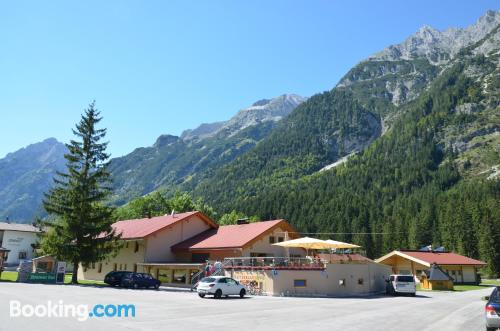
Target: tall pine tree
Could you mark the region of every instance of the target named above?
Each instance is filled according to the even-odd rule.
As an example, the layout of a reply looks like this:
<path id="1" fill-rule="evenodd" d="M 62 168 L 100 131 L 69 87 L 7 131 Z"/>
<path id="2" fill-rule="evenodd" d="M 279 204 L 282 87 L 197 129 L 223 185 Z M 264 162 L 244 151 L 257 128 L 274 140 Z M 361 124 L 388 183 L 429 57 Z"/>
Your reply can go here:
<path id="1" fill-rule="evenodd" d="M 105 203 L 111 191 L 110 184 L 110 176 L 107 170 L 109 156 L 106 152 L 107 142 L 101 142 L 106 133 L 106 129 L 97 129 L 96 126 L 102 118 L 93 101 L 85 111 L 73 132 L 76 138 L 66 145 L 69 151 L 65 156 L 67 163 L 67 172 L 63 173 L 59 172 L 54 180 L 55 185 L 49 192 L 45 194 L 44 207 L 51 217 L 52 221 L 45 224 L 50 227 L 42 241 L 42 249 L 47 253 L 75 264 L 71 283 L 77 283 L 78 268 L 80 264 L 85 267 L 94 262 L 102 260 L 114 252 L 118 246 L 117 237 L 111 226 L 113 209 Z"/>

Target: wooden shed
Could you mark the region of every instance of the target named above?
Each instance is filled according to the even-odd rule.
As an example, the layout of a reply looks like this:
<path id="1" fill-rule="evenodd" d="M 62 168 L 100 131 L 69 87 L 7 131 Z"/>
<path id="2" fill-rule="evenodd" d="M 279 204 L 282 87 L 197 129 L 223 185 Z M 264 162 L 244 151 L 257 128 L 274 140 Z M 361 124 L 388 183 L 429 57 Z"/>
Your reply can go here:
<path id="1" fill-rule="evenodd" d="M 420 279 L 422 288 L 430 290 L 453 290 L 453 278 L 444 271 L 436 264 L 432 264 L 429 270 L 423 272 Z"/>

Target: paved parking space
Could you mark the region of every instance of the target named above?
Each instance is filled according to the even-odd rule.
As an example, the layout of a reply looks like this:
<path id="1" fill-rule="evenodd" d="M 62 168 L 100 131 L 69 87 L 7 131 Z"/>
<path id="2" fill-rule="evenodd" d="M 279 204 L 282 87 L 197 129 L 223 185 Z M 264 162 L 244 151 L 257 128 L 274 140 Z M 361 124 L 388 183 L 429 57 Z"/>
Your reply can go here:
<path id="1" fill-rule="evenodd" d="M 490 289 L 457 293 L 447 292 L 422 292 L 416 297 L 326 298 L 296 298 L 264 297 L 232 298 L 216 300 L 211 298 L 201 299 L 195 293 L 174 291 L 134 290 L 117 288 L 6 283 L 0 283 L 0 330 L 114 330 L 233 330 L 280 330 L 285 328 L 289 330 L 450 330 L 484 330 L 483 310 L 485 302 L 480 298 L 490 293 Z M 135 304 L 137 315 L 133 318 L 90 318 L 85 321 L 80 322 L 73 318 L 9 317 L 9 304 L 10 300 L 18 300 L 23 304 L 39 305 L 51 300 L 56 304 L 61 300 L 65 304 L 85 304 L 92 306 L 99 304 Z"/>

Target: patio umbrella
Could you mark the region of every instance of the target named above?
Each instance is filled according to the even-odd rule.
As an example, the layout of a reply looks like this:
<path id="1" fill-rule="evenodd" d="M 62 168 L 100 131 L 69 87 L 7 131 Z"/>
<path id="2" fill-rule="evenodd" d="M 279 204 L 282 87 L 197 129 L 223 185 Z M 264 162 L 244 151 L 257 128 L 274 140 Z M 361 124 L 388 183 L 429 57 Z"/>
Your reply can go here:
<path id="1" fill-rule="evenodd" d="M 329 249 L 336 248 L 335 245 L 319 239 L 307 237 L 295 239 L 272 244 L 278 246 L 292 248 L 290 247 L 299 248 L 303 248 L 307 250 L 307 255 L 309 249 Z"/>
<path id="2" fill-rule="evenodd" d="M 324 241 L 332 245 L 331 248 L 340 249 L 358 248 L 362 247 L 357 245 L 333 240 L 329 239 Z"/>

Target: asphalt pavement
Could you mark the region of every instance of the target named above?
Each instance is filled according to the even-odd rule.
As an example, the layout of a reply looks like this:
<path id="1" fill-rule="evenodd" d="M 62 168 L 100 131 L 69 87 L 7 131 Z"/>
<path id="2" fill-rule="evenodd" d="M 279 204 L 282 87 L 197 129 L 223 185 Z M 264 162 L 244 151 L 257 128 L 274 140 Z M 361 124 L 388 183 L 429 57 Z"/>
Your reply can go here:
<path id="1" fill-rule="evenodd" d="M 67 285 L 54 285 L 26 284 L 2 282 L 0 286 L 0 330 L 90 330 L 94 331 L 143 330 L 304 330 L 368 330 L 372 331 L 385 330 L 465 330 L 470 331 L 485 330 L 483 313 L 485 302 L 481 298 L 490 293 L 491 289 L 462 292 L 418 292 L 417 297 L 388 297 L 384 296 L 361 298 L 307 298 L 285 297 L 257 297 L 213 299 L 209 298 L 201 299 L 193 292 L 162 290 L 140 290 Z M 52 317 L 13 317 L 9 315 L 12 307 L 14 315 L 22 313 L 23 308 L 28 315 L 33 312 L 30 307 L 38 309 L 38 316 L 47 313 L 44 307 L 54 309 L 69 306 L 86 305 L 91 310 L 96 305 L 135 305 L 135 317 L 62 317 L 54 310 Z"/>

